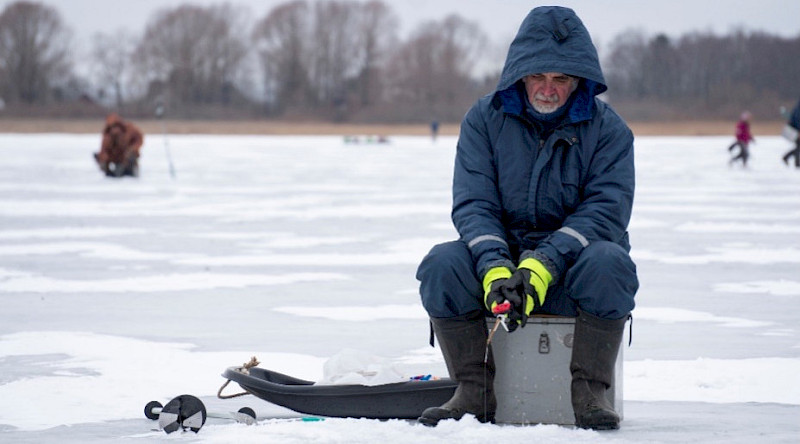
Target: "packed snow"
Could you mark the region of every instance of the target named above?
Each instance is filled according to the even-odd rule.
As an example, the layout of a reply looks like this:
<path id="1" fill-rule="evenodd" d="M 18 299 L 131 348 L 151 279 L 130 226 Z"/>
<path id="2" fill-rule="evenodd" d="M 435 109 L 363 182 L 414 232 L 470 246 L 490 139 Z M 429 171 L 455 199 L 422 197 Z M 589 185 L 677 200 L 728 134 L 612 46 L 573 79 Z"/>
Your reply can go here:
<path id="1" fill-rule="evenodd" d="M 253 397 L 217 400 L 223 370 L 257 357 L 263 368 L 322 383 L 382 383 L 424 374 L 447 376 L 440 352 L 428 346 L 428 322 L 417 293 L 416 266 L 432 245 L 457 237 L 449 220 L 452 165 L 456 138 L 389 136 L 389 144 L 353 146 L 340 137 L 146 135 L 139 179 L 103 177 L 90 156 L 99 147 L 100 135 L 0 134 L 0 442 L 129 442 L 178 441 L 212 443 L 526 442 L 797 442 L 800 437 L 800 214 L 800 172 L 779 162 L 789 143 L 778 136 L 758 135 L 749 169 L 727 166 L 729 137 L 640 137 L 636 138 L 637 188 L 630 233 L 641 282 L 632 329 L 632 346 L 624 348 L 624 420 L 618 432 L 595 432 L 554 425 L 517 427 L 481 424 L 471 417 L 429 428 L 411 422 L 329 418 L 318 422 L 297 421 L 295 413 Z M 199 433 L 164 433 L 142 414 L 148 400 L 163 402 L 186 392 L 200 397 L 212 412 L 232 412 L 245 405 L 256 409 L 260 421 L 251 426 L 211 417 Z M 177 174 L 169 175 L 167 146 Z"/>

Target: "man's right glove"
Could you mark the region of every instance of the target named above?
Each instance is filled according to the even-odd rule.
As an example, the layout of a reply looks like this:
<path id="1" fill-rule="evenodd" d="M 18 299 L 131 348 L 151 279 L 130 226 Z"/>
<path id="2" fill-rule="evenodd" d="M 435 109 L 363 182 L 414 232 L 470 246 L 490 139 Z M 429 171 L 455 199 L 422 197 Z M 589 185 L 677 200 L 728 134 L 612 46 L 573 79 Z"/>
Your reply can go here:
<path id="1" fill-rule="evenodd" d="M 508 296 L 514 296 L 507 293 L 511 291 L 504 283 L 513 275 L 508 267 L 494 267 L 489 270 L 484 277 L 483 281 L 484 297 L 484 305 L 492 314 L 503 314 L 503 309 L 502 304 L 508 300 Z"/>
<path id="2" fill-rule="evenodd" d="M 513 332 L 518 326 L 524 327 L 527 321 L 527 315 L 530 311 L 533 303 L 529 297 L 525 297 L 523 278 L 518 272 L 512 274 L 507 267 L 497 267 L 490 270 L 484 278 L 485 306 L 495 315 L 507 314 L 507 326 L 509 332 Z"/>
<path id="3" fill-rule="evenodd" d="M 531 312 L 540 310 L 544 303 L 547 290 L 549 285 L 552 280 L 552 275 L 539 260 L 532 258 L 527 258 L 521 261 L 515 274 L 519 274 L 523 277 L 521 278 L 527 300 L 525 317 L 529 316 Z"/>

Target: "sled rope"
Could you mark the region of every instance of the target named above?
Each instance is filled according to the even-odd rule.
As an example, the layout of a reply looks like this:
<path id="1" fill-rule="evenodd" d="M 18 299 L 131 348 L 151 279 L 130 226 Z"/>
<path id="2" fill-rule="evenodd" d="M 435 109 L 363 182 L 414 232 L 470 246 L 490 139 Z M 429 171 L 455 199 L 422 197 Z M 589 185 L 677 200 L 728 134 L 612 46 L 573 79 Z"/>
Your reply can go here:
<path id="1" fill-rule="evenodd" d="M 244 363 L 242 367 L 239 368 L 242 370 L 247 370 L 246 372 L 242 372 L 246 374 L 249 373 L 249 369 L 255 367 L 260 364 L 260 363 L 254 355 L 247 363 Z"/>
<path id="2" fill-rule="evenodd" d="M 251 394 L 251 393 L 246 391 L 229 395 L 223 395 L 222 392 L 228 385 L 231 381 L 229 378 L 220 388 L 217 393 L 217 397 L 221 399 L 230 399 Z M 244 374 L 249 374 L 249 369 L 256 366 L 260 363 L 254 355 L 249 361 L 245 363 L 240 367 L 237 368 L 238 371 Z"/>

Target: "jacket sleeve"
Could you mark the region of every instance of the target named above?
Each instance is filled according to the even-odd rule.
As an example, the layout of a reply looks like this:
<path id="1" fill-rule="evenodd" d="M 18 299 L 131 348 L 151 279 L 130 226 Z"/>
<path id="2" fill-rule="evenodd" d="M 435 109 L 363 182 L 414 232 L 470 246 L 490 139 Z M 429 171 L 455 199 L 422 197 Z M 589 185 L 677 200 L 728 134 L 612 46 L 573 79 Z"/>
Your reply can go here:
<path id="1" fill-rule="evenodd" d="M 594 241 L 608 241 L 618 243 L 628 248 L 626 236 L 632 210 L 635 182 L 633 136 L 629 128 L 614 114 L 610 122 L 605 122 L 601 131 L 590 163 L 587 177 L 582 189 L 582 200 L 574 212 L 566 217 L 561 227 L 545 239 L 536 249 L 534 254 L 549 259 L 555 270 L 550 270 L 554 277 L 554 281 L 576 260 L 581 251 Z"/>
<path id="2" fill-rule="evenodd" d="M 141 131 L 137 126 L 132 123 L 126 123 L 126 134 L 128 138 L 128 145 L 125 149 L 134 152 L 138 155 L 143 144 L 143 135 Z"/>
<path id="3" fill-rule="evenodd" d="M 478 105 L 472 107 L 462 122 L 457 148 L 454 171 L 452 220 L 461 238 L 468 246 L 476 266 L 476 273 L 481 280 L 489 269 L 496 266 L 505 266 L 514 271 L 514 266 L 510 256 L 505 230 L 501 221 L 502 212 L 492 143 L 488 137 L 485 118 L 479 101 Z"/>

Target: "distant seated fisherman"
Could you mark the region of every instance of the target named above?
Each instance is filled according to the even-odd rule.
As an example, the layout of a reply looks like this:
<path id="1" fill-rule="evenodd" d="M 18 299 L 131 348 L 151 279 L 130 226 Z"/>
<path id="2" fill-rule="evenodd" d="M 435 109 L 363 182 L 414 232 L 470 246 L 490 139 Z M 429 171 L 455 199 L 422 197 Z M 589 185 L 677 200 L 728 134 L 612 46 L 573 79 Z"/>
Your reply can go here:
<path id="1" fill-rule="evenodd" d="M 143 134 L 137 126 L 120 118 L 116 113 L 111 113 L 107 116 L 103 134 L 100 152 L 93 155 L 100 168 L 107 176 L 120 177 L 127 175 L 137 177 L 139 173 L 138 161 L 143 140 Z"/>
<path id="2" fill-rule="evenodd" d="M 451 378 L 459 382 L 454 396 L 441 406 L 432 406 L 424 411 L 418 421 L 430 427 L 445 419 L 459 419 L 468 413 L 483 422 L 494 422 L 497 404 L 493 386 L 495 369 L 491 352 L 486 356 L 487 338 L 486 317 L 505 309 L 512 327 L 524 326 L 529 316 L 539 313 L 576 317 L 571 362 L 571 399 L 577 427 L 596 429 L 617 429 L 620 419 L 606 395 L 614 383 L 614 369 L 625 326 L 639 285 L 635 266 L 629 254 L 628 225 L 632 210 L 635 174 L 632 132 L 621 118 L 596 96 L 607 90 L 594 45 L 586 28 L 571 8 L 539 7 L 528 13 L 510 47 L 496 92 L 479 99 L 463 119 L 455 158 L 452 219 L 461 239 L 436 245 L 421 262 L 417 272 L 422 303 L 429 316 Z M 520 367 L 518 377 L 525 378 L 525 369 Z"/>

